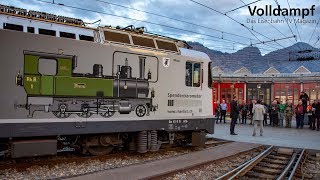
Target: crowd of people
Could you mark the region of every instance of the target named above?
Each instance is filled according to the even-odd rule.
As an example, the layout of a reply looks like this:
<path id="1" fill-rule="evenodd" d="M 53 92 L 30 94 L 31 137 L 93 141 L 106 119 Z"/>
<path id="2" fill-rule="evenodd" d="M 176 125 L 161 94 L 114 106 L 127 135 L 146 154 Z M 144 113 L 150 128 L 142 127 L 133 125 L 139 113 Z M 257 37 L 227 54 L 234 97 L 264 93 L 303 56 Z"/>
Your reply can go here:
<path id="1" fill-rule="evenodd" d="M 238 122 L 242 124 L 247 124 L 247 118 L 250 122 L 249 125 L 254 125 L 253 137 L 256 135 L 256 131 L 259 125 L 260 131 L 260 135 L 263 136 L 263 126 L 267 125 L 275 127 L 281 127 L 292 128 L 292 120 L 294 116 L 296 120 L 296 129 L 303 129 L 305 122 L 306 117 L 308 120 L 309 129 L 319 131 L 320 127 L 320 101 L 316 100 L 309 100 L 309 96 L 305 92 L 301 92 L 301 94 L 297 105 L 294 106 L 291 100 L 281 101 L 275 99 L 269 106 L 260 100 L 252 100 L 248 103 L 239 104 L 235 95 L 233 99 L 230 103 L 230 116 L 231 120 L 230 129 L 230 135 L 237 135 L 234 130 L 235 126 Z M 217 102 L 216 115 L 216 124 L 222 123 L 222 122 L 226 123 L 226 114 L 228 110 L 228 106 L 224 99 L 221 103 Z"/>

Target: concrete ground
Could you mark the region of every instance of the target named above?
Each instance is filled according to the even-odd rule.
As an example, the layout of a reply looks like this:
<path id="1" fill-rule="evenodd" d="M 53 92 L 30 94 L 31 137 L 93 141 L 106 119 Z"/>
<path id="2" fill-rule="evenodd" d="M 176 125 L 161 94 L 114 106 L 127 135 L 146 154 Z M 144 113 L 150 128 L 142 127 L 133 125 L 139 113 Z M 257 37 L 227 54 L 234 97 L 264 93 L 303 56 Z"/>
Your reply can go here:
<path id="1" fill-rule="evenodd" d="M 253 126 L 248 124 L 246 125 L 240 124 L 236 124 L 235 131 L 238 135 L 230 135 L 230 121 L 227 121 L 227 124 L 221 123 L 215 125 L 215 133 L 207 136 L 222 139 L 235 141 L 255 143 L 270 145 L 290 147 L 303 148 L 320 150 L 320 131 L 316 131 L 310 130 L 306 124 L 303 129 L 296 129 L 295 126 L 291 128 L 282 128 L 276 127 L 264 126 L 264 131 L 263 136 L 260 136 L 259 131 L 258 131 L 256 136 L 252 136 L 253 130 Z M 295 120 L 292 124 L 295 125 Z"/>

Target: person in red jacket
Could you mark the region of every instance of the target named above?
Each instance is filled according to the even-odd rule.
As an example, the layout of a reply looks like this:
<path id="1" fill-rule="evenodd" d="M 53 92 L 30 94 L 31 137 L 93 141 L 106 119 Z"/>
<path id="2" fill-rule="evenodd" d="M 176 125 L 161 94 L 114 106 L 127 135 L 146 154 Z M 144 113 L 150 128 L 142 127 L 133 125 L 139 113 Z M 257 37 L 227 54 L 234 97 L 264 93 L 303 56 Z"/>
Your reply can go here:
<path id="1" fill-rule="evenodd" d="M 295 109 L 296 117 L 296 128 L 301 128 L 302 130 L 303 126 L 304 116 L 306 109 L 306 108 L 303 104 L 302 100 L 299 100 L 298 104 Z"/>

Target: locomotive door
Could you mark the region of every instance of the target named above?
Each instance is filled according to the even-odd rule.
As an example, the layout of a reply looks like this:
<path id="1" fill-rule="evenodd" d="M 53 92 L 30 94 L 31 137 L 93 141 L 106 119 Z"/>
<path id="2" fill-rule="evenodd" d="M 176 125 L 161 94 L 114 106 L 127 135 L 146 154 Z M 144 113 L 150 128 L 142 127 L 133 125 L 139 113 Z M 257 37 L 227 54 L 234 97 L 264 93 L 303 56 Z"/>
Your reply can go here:
<path id="1" fill-rule="evenodd" d="M 40 58 L 38 62 L 38 70 L 41 76 L 40 85 L 40 94 L 43 95 L 53 95 L 54 93 L 54 75 L 56 75 L 57 67 L 57 61 L 53 59 L 46 59 Z"/>

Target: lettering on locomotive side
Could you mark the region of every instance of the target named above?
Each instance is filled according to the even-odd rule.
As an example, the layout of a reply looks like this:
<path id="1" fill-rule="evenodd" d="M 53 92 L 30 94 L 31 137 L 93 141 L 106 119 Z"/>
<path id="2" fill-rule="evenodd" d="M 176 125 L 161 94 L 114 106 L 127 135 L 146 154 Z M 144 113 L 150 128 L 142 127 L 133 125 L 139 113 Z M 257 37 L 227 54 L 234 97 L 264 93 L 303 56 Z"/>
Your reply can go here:
<path id="1" fill-rule="evenodd" d="M 84 83 L 74 83 L 74 88 L 81 89 L 85 89 L 86 88 L 86 84 Z"/>
<path id="2" fill-rule="evenodd" d="M 26 77 L 26 81 L 29 82 L 37 82 L 37 78 L 35 77 Z"/>
<path id="3" fill-rule="evenodd" d="M 59 66 L 59 70 L 68 70 L 68 67 L 66 66 Z"/>

